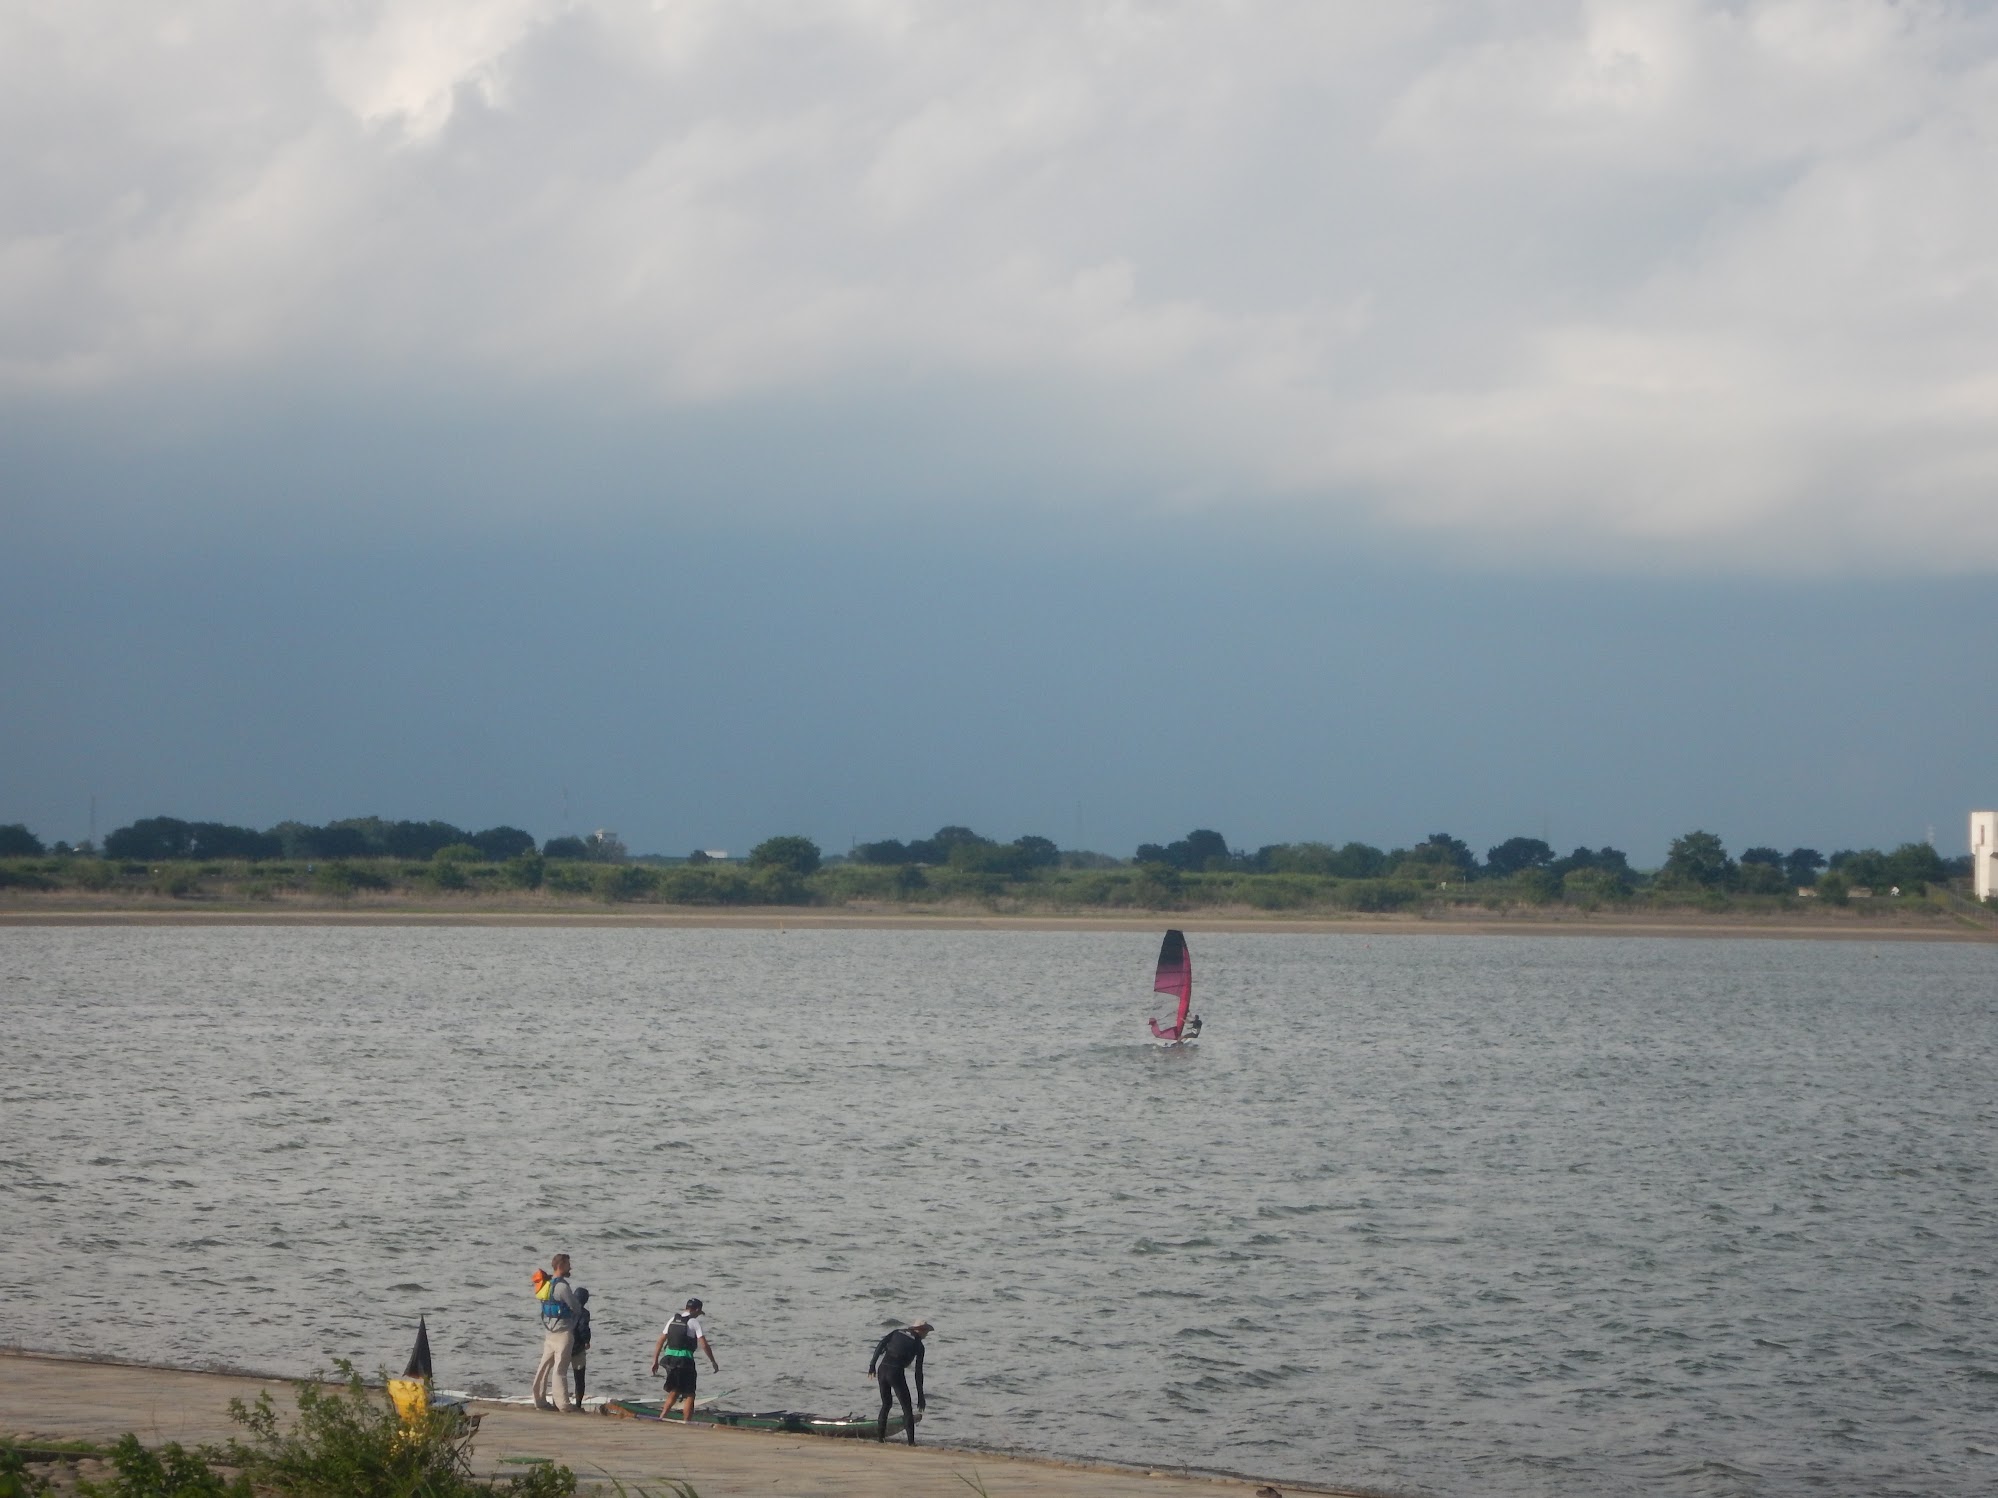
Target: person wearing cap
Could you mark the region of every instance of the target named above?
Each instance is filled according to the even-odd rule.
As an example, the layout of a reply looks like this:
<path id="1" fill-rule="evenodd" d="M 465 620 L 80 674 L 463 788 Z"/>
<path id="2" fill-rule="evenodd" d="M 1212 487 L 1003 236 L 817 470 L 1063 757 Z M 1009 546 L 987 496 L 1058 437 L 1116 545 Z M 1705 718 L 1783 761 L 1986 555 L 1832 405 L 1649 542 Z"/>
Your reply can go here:
<path id="1" fill-rule="evenodd" d="M 697 1380 L 695 1349 L 705 1352 L 713 1370 L 718 1373 L 719 1367 L 700 1318 L 704 1303 L 698 1298 L 689 1298 L 681 1311 L 675 1313 L 662 1331 L 652 1358 L 652 1373 L 661 1372 L 662 1356 L 665 1366 L 664 1387 L 667 1398 L 658 1418 L 665 1420 L 682 1397 L 687 1401 L 682 1423 L 692 1420 Z"/>
<path id="2" fill-rule="evenodd" d="M 898 1399 L 903 1414 L 908 1444 L 915 1445 L 918 1413 L 926 1407 L 923 1370 L 925 1338 L 933 1328 L 927 1318 L 918 1318 L 906 1327 L 890 1331 L 878 1343 L 871 1358 L 867 1376 L 878 1381 L 880 1404 L 877 1426 L 877 1441 L 885 1441 L 891 1404 Z M 915 1403 L 911 1408 L 910 1387 L 904 1371 L 912 1368 L 914 1377 Z"/>

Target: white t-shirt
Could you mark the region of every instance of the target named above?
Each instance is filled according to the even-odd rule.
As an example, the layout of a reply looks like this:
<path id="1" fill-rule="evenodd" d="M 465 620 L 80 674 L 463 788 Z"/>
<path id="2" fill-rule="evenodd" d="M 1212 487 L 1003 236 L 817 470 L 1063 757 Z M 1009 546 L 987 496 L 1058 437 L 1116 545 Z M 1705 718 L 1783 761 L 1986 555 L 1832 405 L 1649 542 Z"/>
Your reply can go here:
<path id="1" fill-rule="evenodd" d="M 686 1328 L 696 1347 L 704 1335 L 704 1329 L 699 1316 L 691 1316 L 686 1318 L 685 1323 Z M 662 1335 L 669 1331 L 671 1324 L 670 1320 L 666 1327 L 662 1329 Z"/>

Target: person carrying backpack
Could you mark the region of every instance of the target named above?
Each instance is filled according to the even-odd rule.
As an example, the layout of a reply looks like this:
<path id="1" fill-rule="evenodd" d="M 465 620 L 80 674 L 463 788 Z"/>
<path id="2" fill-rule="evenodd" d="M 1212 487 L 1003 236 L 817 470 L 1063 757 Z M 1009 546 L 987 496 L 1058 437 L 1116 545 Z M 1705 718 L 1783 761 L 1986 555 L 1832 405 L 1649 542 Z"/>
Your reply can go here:
<path id="1" fill-rule="evenodd" d="M 532 1399 L 538 1408 L 571 1412 L 580 1411 L 580 1404 L 568 1404 L 568 1388 L 574 1333 L 578 1318 L 579 1306 L 568 1279 L 572 1262 L 567 1254 L 556 1254 L 551 1261 L 551 1274 L 546 1296 L 540 1300 L 540 1317 L 544 1335 L 541 1354 L 532 1385 Z"/>

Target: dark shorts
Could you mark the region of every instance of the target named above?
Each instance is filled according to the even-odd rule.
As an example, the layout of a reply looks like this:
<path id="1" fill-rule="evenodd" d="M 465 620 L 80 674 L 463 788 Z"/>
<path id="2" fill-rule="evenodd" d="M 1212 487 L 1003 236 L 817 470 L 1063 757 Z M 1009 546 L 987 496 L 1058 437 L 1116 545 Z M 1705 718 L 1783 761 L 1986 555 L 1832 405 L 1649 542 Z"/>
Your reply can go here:
<path id="1" fill-rule="evenodd" d="M 695 1395 L 697 1375 L 693 1357 L 672 1357 L 664 1360 L 664 1388 L 668 1395 Z"/>

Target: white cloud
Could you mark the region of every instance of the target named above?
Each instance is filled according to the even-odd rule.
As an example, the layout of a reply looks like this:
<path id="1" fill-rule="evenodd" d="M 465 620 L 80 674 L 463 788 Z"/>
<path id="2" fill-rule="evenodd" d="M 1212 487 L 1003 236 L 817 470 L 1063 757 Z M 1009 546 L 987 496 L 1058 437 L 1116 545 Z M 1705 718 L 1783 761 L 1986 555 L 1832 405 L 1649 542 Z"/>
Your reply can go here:
<path id="1" fill-rule="evenodd" d="M 155 5 L 146 29 L 110 0 L 47 0 L 0 19 L 0 259 L 0 399 L 91 400 L 94 392 L 340 366 L 370 379 L 539 390 L 552 408 L 612 387 L 660 405 L 741 403 L 894 377 L 1059 392 L 1099 435 L 1096 472 L 1201 472 L 1205 504 L 1284 505 L 1408 533 L 1471 555 L 1867 570 L 1997 567 L 1998 217 L 1998 28 L 1979 7 L 1851 0 L 1356 6 L 1105 1 L 1056 7 L 690 0 L 422 0 L 277 9 L 229 0 Z"/>

